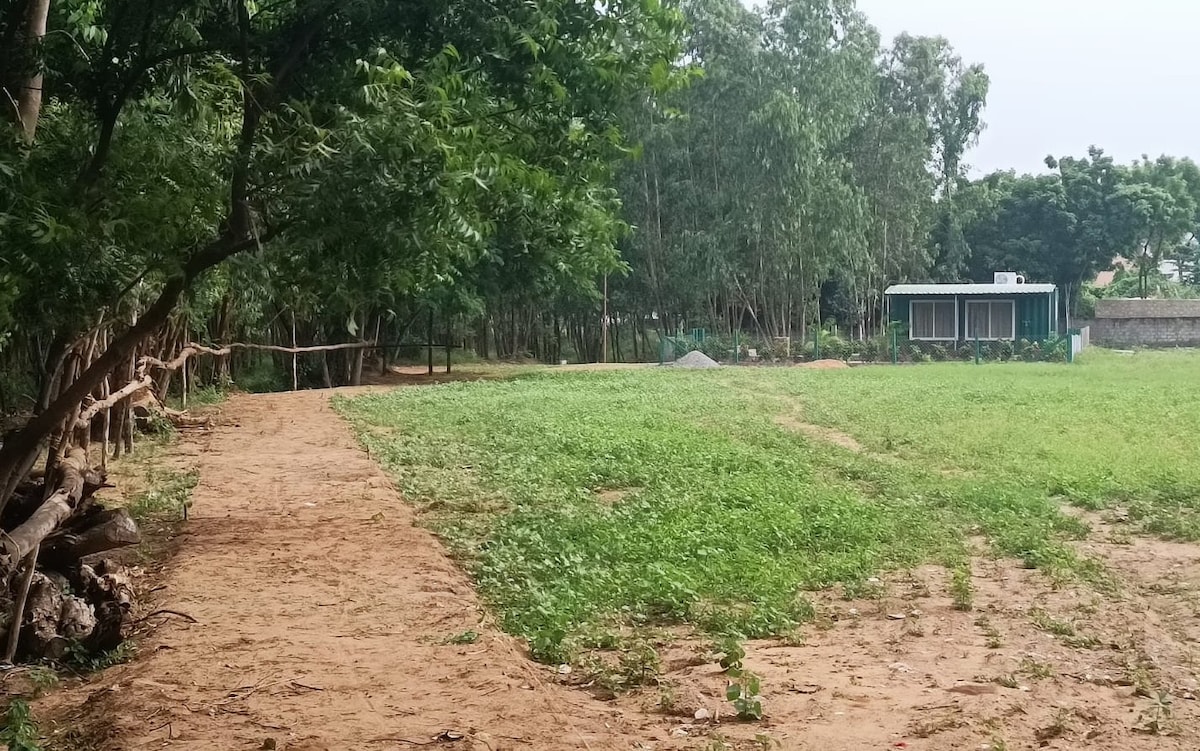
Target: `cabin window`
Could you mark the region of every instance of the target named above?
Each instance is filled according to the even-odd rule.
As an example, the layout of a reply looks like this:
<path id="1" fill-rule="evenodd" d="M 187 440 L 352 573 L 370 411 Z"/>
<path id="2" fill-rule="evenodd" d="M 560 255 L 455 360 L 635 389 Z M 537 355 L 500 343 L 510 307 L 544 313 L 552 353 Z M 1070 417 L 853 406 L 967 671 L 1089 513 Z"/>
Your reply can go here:
<path id="1" fill-rule="evenodd" d="M 966 305 L 966 330 L 968 340 L 1011 340 L 1015 338 L 1015 318 L 1013 301 L 968 301 Z"/>
<path id="2" fill-rule="evenodd" d="M 953 300 L 945 301 L 912 301 L 910 313 L 910 339 L 919 340 L 956 340 L 956 306 Z"/>

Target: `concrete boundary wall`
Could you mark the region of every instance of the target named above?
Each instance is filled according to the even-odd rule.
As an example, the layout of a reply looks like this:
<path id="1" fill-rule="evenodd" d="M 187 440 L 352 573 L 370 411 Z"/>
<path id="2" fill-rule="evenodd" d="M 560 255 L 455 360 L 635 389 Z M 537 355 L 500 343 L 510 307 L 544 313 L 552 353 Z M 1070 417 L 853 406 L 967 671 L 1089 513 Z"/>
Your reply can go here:
<path id="1" fill-rule="evenodd" d="M 1102 299 L 1096 303 L 1096 315 L 1091 328 L 1091 339 L 1100 346 L 1119 347 L 1145 346 L 1149 347 L 1200 346 L 1200 300 Z"/>

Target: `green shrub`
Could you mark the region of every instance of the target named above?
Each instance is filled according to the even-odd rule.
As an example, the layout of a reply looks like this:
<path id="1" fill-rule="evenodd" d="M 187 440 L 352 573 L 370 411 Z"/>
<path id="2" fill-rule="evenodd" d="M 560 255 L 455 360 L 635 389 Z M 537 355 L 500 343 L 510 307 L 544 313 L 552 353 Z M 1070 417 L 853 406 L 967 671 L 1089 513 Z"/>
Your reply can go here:
<path id="1" fill-rule="evenodd" d="M 1053 337 L 1044 344 L 1043 351 L 1043 359 L 1052 362 L 1066 362 L 1068 359 L 1068 354 L 1070 346 L 1070 341 L 1068 337 Z"/>
<path id="2" fill-rule="evenodd" d="M 732 339 L 719 335 L 707 335 L 702 343 L 692 345 L 694 349 L 697 349 L 707 356 L 717 361 L 730 361 L 733 348 Z"/>
<path id="3" fill-rule="evenodd" d="M 859 356 L 863 362 L 877 362 L 889 359 L 889 343 L 885 338 L 879 337 L 874 337 L 860 343 L 859 348 Z"/>
<path id="4" fill-rule="evenodd" d="M 6 744 L 9 751 L 42 751 L 38 742 L 39 736 L 39 731 L 33 719 L 28 705 L 23 699 L 13 699 L 8 706 L 5 718 L 5 724 L 0 730 L 0 741 Z"/>

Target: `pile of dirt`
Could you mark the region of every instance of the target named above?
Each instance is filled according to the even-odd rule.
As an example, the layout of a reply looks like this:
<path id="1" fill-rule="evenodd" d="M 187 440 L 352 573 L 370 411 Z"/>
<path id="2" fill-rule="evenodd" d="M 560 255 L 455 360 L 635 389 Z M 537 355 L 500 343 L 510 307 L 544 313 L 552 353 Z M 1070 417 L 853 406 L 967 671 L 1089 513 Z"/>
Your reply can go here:
<path id="1" fill-rule="evenodd" d="M 802 364 L 799 366 L 805 368 L 823 370 L 846 369 L 850 367 L 845 361 L 830 359 L 823 359 Z"/>
<path id="2" fill-rule="evenodd" d="M 719 363 L 710 358 L 700 351 L 692 351 L 670 364 L 670 366 L 688 369 L 708 369 L 721 367 Z"/>

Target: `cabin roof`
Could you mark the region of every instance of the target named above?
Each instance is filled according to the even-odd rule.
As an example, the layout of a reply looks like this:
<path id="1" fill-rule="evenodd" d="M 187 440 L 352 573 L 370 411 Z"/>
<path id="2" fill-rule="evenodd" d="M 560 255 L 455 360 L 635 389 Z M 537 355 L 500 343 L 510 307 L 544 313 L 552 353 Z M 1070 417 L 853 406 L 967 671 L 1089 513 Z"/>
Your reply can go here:
<path id="1" fill-rule="evenodd" d="M 899 284 L 888 287 L 884 295 L 931 296 L 955 295 L 962 296 L 1044 294 L 1054 292 L 1056 288 L 1055 284 L 1043 283 L 1002 284 L 979 283 L 963 283 L 959 284 Z"/>

